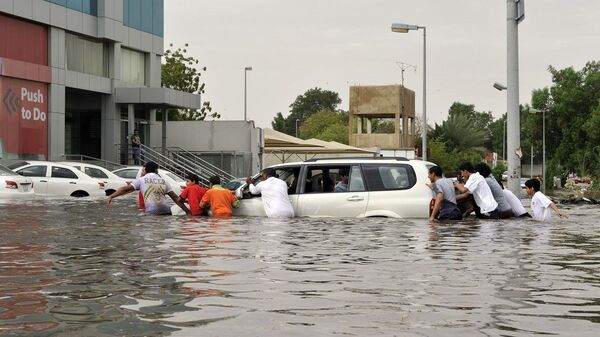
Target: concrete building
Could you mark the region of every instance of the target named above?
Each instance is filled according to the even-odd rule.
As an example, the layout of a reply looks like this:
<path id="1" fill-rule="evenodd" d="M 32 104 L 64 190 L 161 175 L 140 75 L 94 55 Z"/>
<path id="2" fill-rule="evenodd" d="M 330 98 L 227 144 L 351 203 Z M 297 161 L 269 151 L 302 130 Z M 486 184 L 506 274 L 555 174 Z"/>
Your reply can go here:
<path id="1" fill-rule="evenodd" d="M 349 144 L 354 147 L 367 148 L 379 148 L 381 153 L 385 156 L 401 156 L 414 157 L 415 117 L 415 92 L 400 85 L 385 85 L 381 86 L 351 86 L 349 93 Z"/>
<path id="2" fill-rule="evenodd" d="M 139 129 L 143 144 L 159 145 L 162 138 L 160 124 L 156 117 L 159 110 L 167 108 L 199 108 L 201 104 L 200 96 L 161 87 L 160 66 L 163 53 L 163 0 L 1 0 L 0 8 L 0 154 L 4 159 L 21 158 L 59 160 L 66 154 L 78 154 L 119 162 L 121 153 L 126 152 L 129 137 L 135 128 Z"/>

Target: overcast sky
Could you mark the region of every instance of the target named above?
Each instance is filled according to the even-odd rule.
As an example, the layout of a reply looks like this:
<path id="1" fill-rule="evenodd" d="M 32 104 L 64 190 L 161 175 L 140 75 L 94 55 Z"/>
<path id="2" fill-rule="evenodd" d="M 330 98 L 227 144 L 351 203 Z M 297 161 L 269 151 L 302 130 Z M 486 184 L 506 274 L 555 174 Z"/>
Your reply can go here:
<path id="1" fill-rule="evenodd" d="M 391 24 L 395 22 L 427 26 L 427 112 L 429 125 L 446 119 L 448 109 L 454 101 L 475 105 L 477 111 L 491 111 L 496 118 L 506 111 L 506 92 L 500 92 L 491 87 L 494 82 L 506 83 L 506 0 L 223 0 L 217 1 L 195 0 L 165 0 L 165 49 L 171 43 L 177 45 L 190 44 L 189 52 L 209 69 L 203 78 L 206 83 L 206 93 L 203 97 L 226 119 L 244 119 L 244 66 L 252 66 L 247 78 L 248 119 L 254 120 L 259 127 L 269 127 L 277 111 L 287 116 L 291 103 L 308 89 L 318 87 L 339 93 L 342 103 L 340 108 L 348 110 L 349 85 L 378 85 L 401 84 L 400 61 L 417 67 L 405 72 L 405 86 L 416 92 L 417 116 L 422 114 L 422 31 L 412 31 L 407 34 L 391 33 Z M 520 92 L 519 102 L 530 103 L 532 89 L 551 86 L 551 78 L 547 70 L 549 64 L 561 69 L 570 65 L 579 70 L 587 61 L 600 60 L 600 0 L 526 0 L 525 19 L 519 26 Z"/>

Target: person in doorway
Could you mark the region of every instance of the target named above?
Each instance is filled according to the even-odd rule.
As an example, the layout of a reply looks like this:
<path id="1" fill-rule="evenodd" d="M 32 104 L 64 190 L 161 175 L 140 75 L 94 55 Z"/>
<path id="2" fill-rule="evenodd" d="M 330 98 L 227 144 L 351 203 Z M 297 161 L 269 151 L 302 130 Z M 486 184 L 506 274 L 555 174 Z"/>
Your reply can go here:
<path id="1" fill-rule="evenodd" d="M 451 180 L 443 177 L 443 170 L 438 166 L 429 167 L 428 177 L 432 183 L 432 189 L 436 195 L 434 207 L 428 221 L 433 222 L 439 220 L 462 220 L 462 213 L 457 205 L 455 193 L 455 189 Z"/>
<path id="2" fill-rule="evenodd" d="M 288 196 L 288 188 L 286 182 L 276 177 L 276 171 L 270 167 L 262 171 L 262 181 L 255 185 L 253 184 L 251 176 L 247 178 L 246 182 L 252 194 L 261 194 L 263 204 L 267 217 L 272 218 L 287 218 L 294 217 L 294 210 Z"/>
<path id="3" fill-rule="evenodd" d="M 113 199 L 122 195 L 138 190 L 140 191 L 143 197 L 144 205 L 144 213 L 147 215 L 171 215 L 171 209 L 165 197 L 168 195 L 185 213 L 189 213 L 189 209 L 181 202 L 176 194 L 172 190 L 171 186 L 162 178 L 158 174 L 158 165 L 153 162 L 147 162 L 142 169 L 141 176 L 130 183 L 117 189 L 114 193 L 109 196 L 106 202 L 107 207 L 109 207 Z"/>
<path id="4" fill-rule="evenodd" d="M 186 187 L 183 192 L 179 195 L 178 199 L 181 203 L 187 199 L 191 215 L 203 215 L 208 213 L 200 207 L 200 202 L 203 196 L 208 189 L 199 185 L 199 177 L 195 174 L 192 173 L 187 175 L 185 179 Z"/>
<path id="5" fill-rule="evenodd" d="M 201 208 L 210 208 L 213 217 L 232 217 L 233 209 L 239 207 L 239 202 L 232 191 L 231 191 L 220 186 L 220 177 L 216 176 L 211 176 L 209 180 L 211 188 L 205 192 L 201 200 L 200 205 Z"/>
<path id="6" fill-rule="evenodd" d="M 141 161 L 141 140 L 138 129 L 134 129 L 134 132 L 131 138 L 131 142 L 132 150 L 134 165 L 140 165 Z"/>
<path id="7" fill-rule="evenodd" d="M 540 181 L 536 179 L 530 179 L 525 182 L 525 188 L 528 195 L 532 196 L 531 205 L 532 210 L 534 219 L 540 221 L 547 222 L 551 221 L 551 214 L 550 209 L 554 210 L 557 215 L 561 218 L 566 218 L 567 216 L 565 214 L 561 213 L 557 206 L 546 196 L 540 191 Z"/>
<path id="8" fill-rule="evenodd" d="M 464 162 L 458 167 L 461 175 L 465 181 L 464 185 L 458 182 L 454 182 L 455 189 L 458 189 L 461 194 L 457 195 L 457 200 L 467 199 L 469 195 L 472 195 L 475 201 L 475 209 L 476 217 L 482 219 L 499 219 L 498 205 L 494 198 L 489 186 L 483 177 L 477 172 L 475 172 L 473 165 L 469 162 Z"/>

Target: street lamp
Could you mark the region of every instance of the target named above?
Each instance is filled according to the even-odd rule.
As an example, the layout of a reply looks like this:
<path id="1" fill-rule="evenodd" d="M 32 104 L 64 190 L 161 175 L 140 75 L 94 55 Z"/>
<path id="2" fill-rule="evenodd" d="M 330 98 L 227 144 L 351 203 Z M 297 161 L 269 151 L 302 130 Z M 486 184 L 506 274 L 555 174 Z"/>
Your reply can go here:
<path id="1" fill-rule="evenodd" d="M 393 23 L 391 27 L 392 32 L 401 33 L 407 33 L 411 30 L 415 30 L 422 29 L 423 31 L 423 112 L 422 116 L 423 120 L 422 135 L 422 151 L 423 153 L 422 158 L 425 162 L 427 159 L 427 132 L 426 109 L 426 27 L 424 26 L 411 25 L 400 23 Z"/>
<path id="2" fill-rule="evenodd" d="M 505 148 L 506 150 L 506 132 L 507 118 L 505 118 L 505 120 L 503 124 L 503 140 L 502 157 L 505 161 L 507 160 L 506 155 Z M 493 85 L 494 88 L 500 91 L 508 90 L 507 86 L 496 81 Z"/>
<path id="3" fill-rule="evenodd" d="M 541 109 L 529 108 L 529 112 L 532 113 L 537 113 L 541 112 L 542 114 L 542 168 L 542 190 L 544 194 L 545 192 L 546 178 L 546 166 L 545 161 L 546 163 L 545 138 L 545 115 L 547 110 L 545 109 Z"/>
<path id="4" fill-rule="evenodd" d="M 298 122 L 301 120 L 297 118 L 295 121 L 295 137 L 298 138 Z"/>
<path id="5" fill-rule="evenodd" d="M 244 121 L 247 121 L 247 73 L 248 71 L 252 71 L 252 67 L 247 66 L 244 70 Z"/>

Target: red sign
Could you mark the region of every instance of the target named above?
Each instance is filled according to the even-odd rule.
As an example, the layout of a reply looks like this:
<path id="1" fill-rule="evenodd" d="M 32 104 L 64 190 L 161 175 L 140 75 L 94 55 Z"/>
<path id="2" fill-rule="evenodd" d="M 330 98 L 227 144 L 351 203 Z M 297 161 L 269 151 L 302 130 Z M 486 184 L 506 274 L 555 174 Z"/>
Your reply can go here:
<path id="1" fill-rule="evenodd" d="M 24 157 L 40 159 L 46 159 L 48 154 L 48 85 L 43 83 L 5 77 L 0 77 L 0 153 L 7 157 Z"/>

